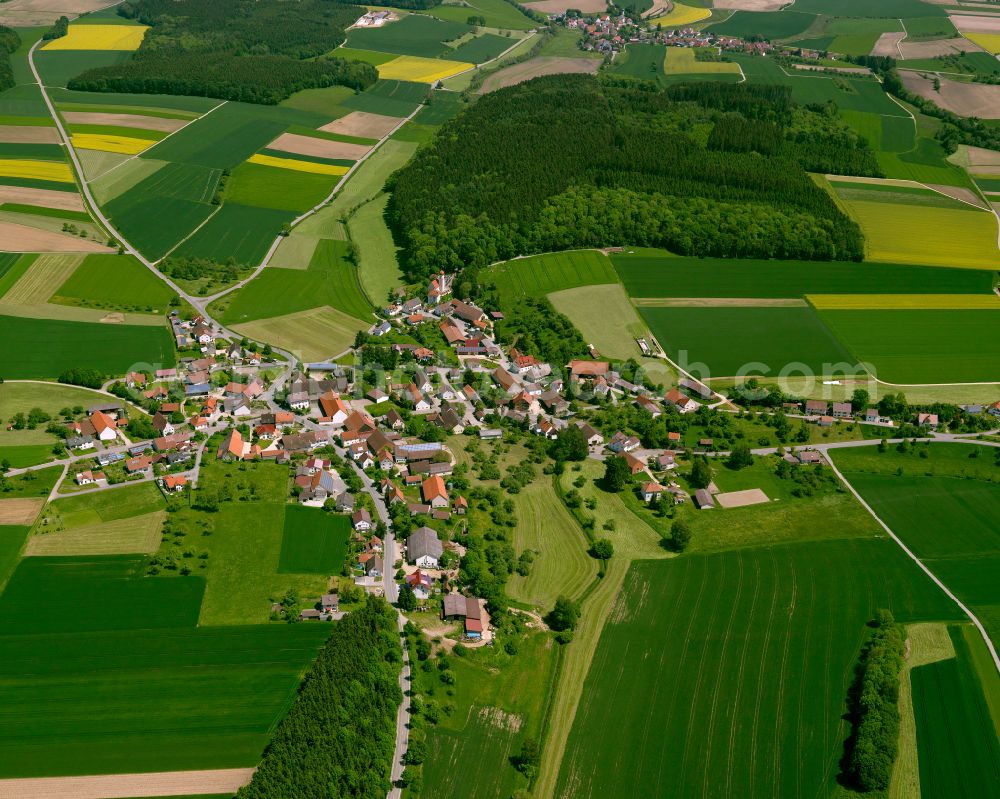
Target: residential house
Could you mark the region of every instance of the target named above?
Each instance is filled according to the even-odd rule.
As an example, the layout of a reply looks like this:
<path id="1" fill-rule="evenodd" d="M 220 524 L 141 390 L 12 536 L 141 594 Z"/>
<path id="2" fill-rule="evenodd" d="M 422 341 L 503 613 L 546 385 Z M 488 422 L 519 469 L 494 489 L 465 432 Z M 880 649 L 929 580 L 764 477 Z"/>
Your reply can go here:
<path id="1" fill-rule="evenodd" d="M 309 396 L 307 392 L 294 392 L 287 395 L 286 400 L 291 408 L 295 410 L 308 411 L 311 403 Z"/>
<path id="2" fill-rule="evenodd" d="M 517 378 L 499 365 L 492 374 L 494 379 L 497 383 L 505 392 L 510 393 L 520 390 Z"/>
<path id="3" fill-rule="evenodd" d="M 693 412 L 699 408 L 700 404 L 694 400 L 688 397 L 675 388 L 667 392 L 665 396 L 665 401 L 677 408 L 679 412 L 684 413 Z"/>
<path id="4" fill-rule="evenodd" d="M 345 490 L 336 497 L 336 509 L 340 512 L 349 512 L 353 513 L 356 501 L 354 496 Z"/>
<path id="5" fill-rule="evenodd" d="M 364 553 L 359 558 L 359 563 L 366 576 L 374 578 L 379 578 L 383 576 L 383 562 L 381 556 L 375 553 Z"/>
<path id="6" fill-rule="evenodd" d="M 817 421 L 818 426 L 823 427 L 830 427 L 833 425 L 834 421 L 833 417 L 828 415 L 823 415 L 818 418 Z"/>
<path id="7" fill-rule="evenodd" d="M 433 475 L 422 482 L 421 489 L 423 500 L 433 508 L 442 508 L 447 507 L 449 503 L 449 499 L 444 482 L 440 475 Z"/>
<path id="8" fill-rule="evenodd" d="M 368 532 L 372 530 L 374 526 L 370 514 L 366 509 L 362 508 L 354 512 L 352 516 L 352 525 L 355 530 L 359 532 Z"/>
<path id="9" fill-rule="evenodd" d="M 409 585 L 417 599 L 421 601 L 426 601 L 431 597 L 433 582 L 431 576 L 419 570 L 405 576 L 405 584 Z"/>
<path id="10" fill-rule="evenodd" d="M 242 460 L 246 457 L 249 447 L 238 430 L 232 428 L 225 437 L 217 451 L 217 458 L 224 461 Z"/>
<path id="11" fill-rule="evenodd" d="M 154 415 L 152 421 L 152 426 L 162 435 L 167 436 L 171 435 L 175 432 L 175 428 L 171 421 L 165 416 L 161 412 L 157 411 Z"/>
<path id="12" fill-rule="evenodd" d="M 459 495 L 453 502 L 453 512 L 458 515 L 463 515 L 469 510 L 469 503 L 463 496 Z"/>
<path id="13" fill-rule="evenodd" d="M 829 408 L 827 401 L 818 400 L 807 400 L 806 403 L 805 413 L 808 415 L 827 415 Z"/>
<path id="14" fill-rule="evenodd" d="M 186 477 L 182 475 L 166 475 L 158 481 L 165 492 L 174 493 L 182 491 L 188 485 L 188 481 Z"/>
<path id="15" fill-rule="evenodd" d="M 100 441 L 105 442 L 112 441 L 117 438 L 117 423 L 113 418 L 103 411 L 95 411 L 90 415 L 88 419 L 93 426 L 96 436 Z"/>
<path id="16" fill-rule="evenodd" d="M 135 474 L 147 471 L 153 464 L 153 459 L 145 455 L 125 460 L 125 471 L 129 474 Z"/>
<path id="17" fill-rule="evenodd" d="M 880 414 L 877 408 L 868 408 L 865 412 L 864 419 L 866 423 L 873 424 L 877 424 L 880 422 L 881 418 Z"/>
<path id="18" fill-rule="evenodd" d="M 640 395 L 636 400 L 636 405 L 640 408 L 649 412 L 654 419 L 662 415 L 662 408 L 654 401 L 649 397 L 645 395 Z"/>
<path id="19" fill-rule="evenodd" d="M 147 378 L 145 374 L 137 372 L 130 372 L 126 375 L 125 382 L 127 388 L 134 389 L 140 389 L 144 388 L 147 382 Z"/>
<path id="20" fill-rule="evenodd" d="M 345 423 L 351 412 L 350 408 L 347 404 L 339 395 L 332 391 L 328 391 L 320 396 L 318 400 L 322 416 L 320 422 L 334 425 L 335 426 L 341 426 Z"/>
<path id="21" fill-rule="evenodd" d="M 617 454 L 629 453 L 637 449 L 641 446 L 641 440 L 634 436 L 629 436 L 619 430 L 612 436 L 607 445 L 608 449 Z"/>
<path id="22" fill-rule="evenodd" d="M 648 503 L 654 500 L 659 500 L 666 489 L 663 486 L 656 482 L 646 482 L 640 488 L 640 495 L 644 503 Z"/>
<path id="23" fill-rule="evenodd" d="M 832 417 L 840 419 L 848 419 L 852 417 L 853 413 L 851 402 L 834 402 L 832 405 Z"/>
<path id="24" fill-rule="evenodd" d="M 675 452 L 668 451 L 660 454 L 655 457 L 654 462 L 655 468 L 660 471 L 668 471 L 676 468 Z"/>
<path id="25" fill-rule="evenodd" d="M 66 447 L 71 450 L 80 450 L 82 451 L 94 449 L 95 445 L 94 439 L 90 436 L 74 436 L 66 439 L 65 442 Z"/>
<path id="26" fill-rule="evenodd" d="M 597 448 L 604 445 L 605 440 L 602 434 L 590 425 L 584 422 L 577 422 L 577 427 L 583 432 L 588 444 L 592 448 Z"/>
<path id="27" fill-rule="evenodd" d="M 91 485 L 106 481 L 106 478 L 103 472 L 93 472 L 89 470 L 75 474 L 75 482 L 80 486 Z"/>
<path id="28" fill-rule="evenodd" d="M 394 408 L 391 408 L 382 420 L 384 424 L 393 430 L 398 431 L 405 429 L 405 421 L 398 411 Z"/>
<path id="29" fill-rule="evenodd" d="M 568 366 L 571 376 L 576 378 L 591 379 L 599 377 L 606 377 L 610 370 L 609 362 L 597 361 L 571 360 Z"/>
<path id="30" fill-rule="evenodd" d="M 939 418 L 937 414 L 925 413 L 918 413 L 918 426 L 925 426 L 933 430 L 938 428 L 939 424 Z"/>
<path id="31" fill-rule="evenodd" d="M 443 552 L 443 546 L 436 533 L 433 529 L 426 527 L 421 527 L 411 533 L 406 542 L 408 562 L 422 568 L 438 568 L 440 558 Z"/>
<path id="32" fill-rule="evenodd" d="M 223 412 L 234 417 L 246 417 L 251 415 L 252 411 L 250 402 L 246 396 L 242 395 L 232 397 L 228 396 L 223 399 Z"/>
<path id="33" fill-rule="evenodd" d="M 680 387 L 706 400 L 711 399 L 713 393 L 711 389 L 699 381 L 687 378 L 682 378 L 679 382 Z"/>
<path id="34" fill-rule="evenodd" d="M 428 415 L 428 419 L 437 426 L 455 435 L 461 434 L 464 430 L 464 425 L 461 419 L 455 411 L 449 407 L 444 407 L 440 412 Z"/>
<path id="35" fill-rule="evenodd" d="M 647 471 L 647 465 L 643 460 L 630 453 L 625 453 L 624 458 L 632 475 Z"/>

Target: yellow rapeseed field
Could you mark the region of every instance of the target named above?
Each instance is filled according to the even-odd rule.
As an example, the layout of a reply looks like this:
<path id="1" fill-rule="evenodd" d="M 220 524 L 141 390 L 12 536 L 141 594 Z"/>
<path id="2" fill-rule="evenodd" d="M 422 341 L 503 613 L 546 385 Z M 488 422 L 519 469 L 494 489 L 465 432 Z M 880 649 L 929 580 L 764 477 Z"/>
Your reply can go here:
<path id="1" fill-rule="evenodd" d="M 933 310 L 958 310 L 975 309 L 1000 310 L 1000 297 L 994 294 L 839 294 L 837 295 L 807 295 L 807 299 L 815 308 L 823 310 L 869 310 L 880 309 Z"/>
<path id="2" fill-rule="evenodd" d="M 381 79 L 390 80 L 401 80 L 424 83 L 434 83 L 472 68 L 475 64 L 414 56 L 401 56 L 376 67 Z"/>
<path id="3" fill-rule="evenodd" d="M 71 137 L 74 148 L 133 155 L 140 153 L 156 143 L 152 140 L 109 134 L 83 133 L 73 133 Z"/>
<path id="4" fill-rule="evenodd" d="M 11 178 L 30 179 L 59 182 L 72 183 L 75 180 L 68 164 L 61 162 L 56 162 L 20 159 L 0 159 L 0 178 L 7 177 Z"/>
<path id="5" fill-rule="evenodd" d="M 711 11 L 707 9 L 688 6 L 678 3 L 674 3 L 673 9 L 665 15 L 647 20 L 651 23 L 661 27 L 671 27 L 669 28 L 681 27 L 701 21 L 711 16 Z"/>
<path id="6" fill-rule="evenodd" d="M 347 173 L 348 167 L 344 166 L 277 157 L 263 154 L 256 154 L 249 158 L 247 162 L 268 166 L 312 173 L 339 176 Z"/>
<path id="7" fill-rule="evenodd" d="M 43 50 L 124 51 L 135 51 L 141 44 L 148 28 L 147 26 L 70 24 L 67 36 L 53 40 L 44 46 Z"/>
<path id="8" fill-rule="evenodd" d="M 980 33 L 962 33 L 965 37 L 986 50 L 992 54 L 996 54 L 1000 53 L 1000 34 Z"/>

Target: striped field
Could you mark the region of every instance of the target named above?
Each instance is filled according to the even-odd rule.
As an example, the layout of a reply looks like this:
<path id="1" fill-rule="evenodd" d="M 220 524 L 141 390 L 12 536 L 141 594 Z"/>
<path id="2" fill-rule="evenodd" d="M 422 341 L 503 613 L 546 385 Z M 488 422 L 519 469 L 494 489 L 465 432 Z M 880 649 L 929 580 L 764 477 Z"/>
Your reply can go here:
<path id="1" fill-rule="evenodd" d="M 167 514 L 164 510 L 149 514 L 35 536 L 29 539 L 26 551 L 27 556 L 88 556 L 155 552 L 159 547 L 163 520 Z"/>
<path id="2" fill-rule="evenodd" d="M 955 310 L 968 309 L 993 309 L 1000 310 L 1000 296 L 992 294 L 846 294 L 844 295 L 807 295 L 807 299 L 815 308 L 823 310 L 884 309 L 929 309 Z"/>
<path id="3" fill-rule="evenodd" d="M 249 163 L 310 173 L 339 176 L 347 173 L 349 167 L 301 160 L 277 157 L 258 153 L 248 159 Z"/>
<path id="4" fill-rule="evenodd" d="M 51 254 L 39 256 L 31 265 L 28 270 L 3 296 L 4 304 L 32 306 L 45 304 L 55 291 L 60 286 L 69 278 L 82 262 L 84 257 L 82 254 Z"/>

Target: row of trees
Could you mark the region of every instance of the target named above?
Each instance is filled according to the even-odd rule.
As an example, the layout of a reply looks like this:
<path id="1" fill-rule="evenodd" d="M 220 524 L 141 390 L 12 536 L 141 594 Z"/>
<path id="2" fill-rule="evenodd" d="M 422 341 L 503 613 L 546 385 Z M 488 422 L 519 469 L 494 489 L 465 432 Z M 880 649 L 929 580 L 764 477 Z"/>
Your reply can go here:
<path id="1" fill-rule="evenodd" d="M 631 244 L 667 247 L 684 255 L 851 260 L 864 257 L 861 231 L 808 176 L 804 166 L 842 174 L 873 174 L 878 168 L 864 141 L 849 134 L 824 109 L 810 110 L 793 105 L 787 87 L 713 84 L 657 89 L 654 84 L 578 75 L 544 77 L 487 95 L 448 124 L 434 141 L 390 181 L 393 192 L 389 219 L 405 248 L 406 265 L 414 278 L 426 276 L 432 269 L 478 267 L 519 254 L 572 248 Z M 701 132 L 707 124 L 718 129 L 706 146 Z"/>
<path id="2" fill-rule="evenodd" d="M 16 85 L 10 58 L 20 45 L 20 38 L 15 30 L 6 26 L 0 25 L 0 92 L 6 91 Z"/>
<path id="3" fill-rule="evenodd" d="M 318 799 L 322 797 L 353 797 L 357 799 L 383 799 L 391 787 L 389 776 L 395 741 L 396 710 L 403 698 L 398 682 L 402 656 L 395 611 L 381 598 L 368 597 L 366 604 L 337 623 L 303 684 L 287 716 L 280 722 L 250 784 L 238 791 L 237 799 Z"/>
<path id="4" fill-rule="evenodd" d="M 273 105 L 296 91 L 342 84 L 360 91 L 377 81 L 377 73 L 372 65 L 323 57 L 345 40 L 345 29 L 366 11 L 350 3 L 327 0 L 301 0 L 294 5 L 294 14 L 281 0 L 214 0 L 210 3 L 193 0 L 134 0 L 121 4 L 118 14 L 151 27 L 135 56 L 126 63 L 88 70 L 70 81 L 70 88 L 87 91 L 182 94 Z"/>
<path id="5" fill-rule="evenodd" d="M 858 670 L 858 680 L 850 704 L 854 730 L 848 742 L 847 775 L 853 784 L 862 791 L 883 790 L 888 788 L 898 750 L 899 724 L 898 698 L 900 677 L 905 647 L 905 633 L 888 610 L 879 610 L 873 623 L 874 631 L 862 654 Z"/>

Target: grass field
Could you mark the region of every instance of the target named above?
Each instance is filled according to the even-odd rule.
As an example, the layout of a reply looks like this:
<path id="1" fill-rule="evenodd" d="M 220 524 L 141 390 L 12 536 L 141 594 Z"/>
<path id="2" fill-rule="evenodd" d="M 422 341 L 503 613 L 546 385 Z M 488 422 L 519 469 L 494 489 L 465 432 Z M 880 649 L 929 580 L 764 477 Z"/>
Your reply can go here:
<path id="1" fill-rule="evenodd" d="M 306 269 L 285 269 L 270 267 L 238 292 L 226 308 L 221 318 L 227 324 L 237 324 L 304 311 L 328 305 L 361 320 L 370 317 L 371 308 L 360 290 L 354 265 L 347 259 L 347 243 L 322 239 L 317 245 Z"/>
<path id="2" fill-rule="evenodd" d="M 348 32 L 347 46 L 356 49 L 423 57 L 431 59 L 446 55 L 452 49 L 444 42 L 453 40 L 473 30 L 470 26 L 461 22 L 445 21 L 428 16 L 411 14 L 405 16 L 398 21 L 378 29 L 354 29 Z M 466 16 L 473 13 L 470 8 Z"/>
<path id="3" fill-rule="evenodd" d="M 236 325 L 234 329 L 250 338 L 271 343 L 292 352 L 305 361 L 315 361 L 344 352 L 351 347 L 359 330 L 366 329 L 369 325 L 328 306 Z"/>
<path id="4" fill-rule="evenodd" d="M 301 676 L 329 632 L 327 625 L 261 625 L 253 627 L 154 629 L 91 633 L 67 631 L 1 637 L 0 648 L 6 669 L 0 693 L 8 722 L 0 733 L 0 775 L 7 777 L 49 776 L 252 766 L 258 762 L 274 723 L 283 716 L 294 697 Z M 164 579 L 150 582 L 185 584 L 184 579 Z"/>
<path id="5" fill-rule="evenodd" d="M 86 525 L 69 529 L 49 532 L 47 528 L 39 528 L 29 541 L 26 550 L 26 556 L 83 556 L 154 553 L 160 545 L 162 525 L 166 515 L 163 511 L 151 513 L 92 525 Z"/>
<path id="6" fill-rule="evenodd" d="M 977 448 L 956 444 L 936 444 L 927 449 L 929 457 L 922 459 L 911 453 L 905 455 L 892 451 L 880 454 L 872 450 L 855 452 L 837 451 L 835 461 L 846 477 L 883 520 L 948 587 L 979 616 L 994 643 L 1000 642 L 1000 533 L 994 523 L 1000 510 L 1000 485 L 969 476 L 968 470 L 972 464 L 990 473 L 998 471 L 992 464 L 992 450 L 983 450 L 979 458 L 968 458 Z"/>
<path id="7" fill-rule="evenodd" d="M 341 103 L 342 108 L 404 118 L 418 108 L 429 93 L 428 84 L 399 80 L 381 80 L 364 92 L 348 98 Z"/>
<path id="8" fill-rule="evenodd" d="M 7 382 L 0 384 L 0 420 L 5 422 L 18 412 L 23 412 L 37 407 L 55 418 L 62 409 L 75 407 L 86 408 L 97 403 L 103 403 L 106 397 L 98 393 L 82 388 L 55 383 L 44 384 L 28 383 Z M 9 457 L 10 450 L 18 446 L 29 445 L 41 445 L 49 451 L 57 439 L 42 428 L 31 430 L 6 430 L 6 424 L 0 424 L 0 457 Z"/>
<path id="9" fill-rule="evenodd" d="M 994 310 L 906 310 L 826 310 L 819 312 L 820 318 L 858 360 L 873 363 L 879 379 L 893 383 L 933 383 L 993 381 L 1000 368 L 1000 355 L 992 344 L 1000 330 L 1000 315 Z"/>
<path id="10" fill-rule="evenodd" d="M 114 491 L 86 494 L 58 500 L 50 504 L 45 510 L 43 518 L 50 520 L 46 527 L 61 529 L 95 525 L 106 522 L 127 519 L 164 510 L 165 504 L 163 498 L 156 486 L 151 483 L 143 483 L 138 485 L 115 489 Z"/>
<path id="11" fill-rule="evenodd" d="M 238 264 L 255 266 L 260 263 L 284 225 L 294 218 L 294 212 L 225 203 L 209 221 L 175 250 L 177 255 L 213 259 L 218 262 L 225 262 L 231 258 Z"/>
<path id="12" fill-rule="evenodd" d="M 130 369 L 145 364 L 162 364 L 163 369 L 176 363 L 173 342 L 166 327 L 112 325 L 4 316 L 0 316 L 0 340 L 20 342 L 17 348 L 5 348 L 0 354 L 0 374 L 9 379 L 56 378 L 69 368 L 94 368 L 106 374 L 123 374 Z"/>
<path id="13" fill-rule="evenodd" d="M 443 20 L 460 23 L 465 23 L 470 15 L 482 16 L 489 27 L 513 30 L 529 30 L 535 26 L 534 22 L 523 14 L 515 7 L 502 0 L 468 0 L 467 4 L 459 6 L 442 4 L 422 12 Z"/>
<path id="14" fill-rule="evenodd" d="M 46 44 L 43 49 L 48 50 L 96 51 L 133 51 L 138 49 L 142 42 L 148 27 L 136 25 L 89 25 L 70 24 L 67 35 L 53 40 Z"/>
<path id="15" fill-rule="evenodd" d="M 992 294 L 993 273 L 987 269 L 980 271 L 959 271 L 941 268 L 893 264 L 836 262 L 819 265 L 815 262 L 730 259 L 701 259 L 638 254 L 612 256 L 610 260 L 630 295 L 639 298 L 670 297 L 723 297 L 790 298 L 812 295 L 856 293 L 861 294 Z"/>
<path id="16" fill-rule="evenodd" d="M 321 510 L 297 506 L 286 506 L 278 573 L 302 573 L 331 575 L 339 573 L 343 567 L 347 552 L 347 544 L 351 530 L 349 517 L 332 515 Z"/>
<path id="17" fill-rule="evenodd" d="M 319 243 L 322 239 L 316 236 L 296 235 L 290 235 L 282 241 L 268 265 L 285 269 L 307 269 L 314 253 Z"/>
<path id="18" fill-rule="evenodd" d="M 861 227 L 866 239 L 866 256 L 869 260 L 900 263 L 918 263 L 950 267 L 980 269 L 987 268 L 997 255 L 997 224 L 993 215 L 955 204 L 949 208 L 874 200 L 877 192 L 872 192 L 873 200 L 841 198 Z"/>
<path id="19" fill-rule="evenodd" d="M 757 35 L 770 40 L 795 37 L 805 32 L 815 20 L 815 15 L 801 12 L 796 4 L 793 11 L 788 9 L 775 12 L 738 11 L 724 21 L 711 25 L 712 33 L 736 36 L 747 38 Z"/>
<path id="20" fill-rule="evenodd" d="M 226 184 L 225 194 L 228 201 L 243 205 L 301 213 L 322 202 L 331 192 L 346 168 L 339 172 L 325 173 L 314 173 L 293 170 L 251 160 L 241 165 L 235 169 Z M 267 156 L 254 156 L 254 158 L 267 158 Z"/>
<path id="21" fill-rule="evenodd" d="M 27 537 L 30 527 L 23 525 L 0 525 L 0 588 L 2 588 L 13 571 L 17 562 L 20 551 Z"/>
<path id="22" fill-rule="evenodd" d="M 503 263 L 489 269 L 486 274 L 496 285 L 501 296 L 510 299 L 520 296 L 538 297 L 557 291 L 589 285 L 614 283 L 618 280 L 610 260 L 600 252 L 592 250 L 579 250 L 517 259 Z"/>
<path id="23" fill-rule="evenodd" d="M 990 717 L 980 682 L 968 657 L 962 657 L 968 652 L 960 628 L 952 627 L 951 633 L 958 657 L 939 661 L 914 668 L 911 673 L 913 702 L 919 757 L 920 790 L 922 796 L 975 797 L 990 793 L 989 786 L 1000 786 L 1000 744 L 997 731 Z"/>
<path id="24" fill-rule="evenodd" d="M 163 257 L 210 216 L 216 208 L 206 203 L 167 197 L 145 196 L 138 200 L 132 193 L 140 190 L 144 193 L 149 191 L 140 184 L 109 202 L 105 208 L 117 229 L 148 258 L 158 259 Z"/>
<path id="25" fill-rule="evenodd" d="M 626 75 L 647 80 L 657 80 L 662 76 L 665 56 L 668 48 L 662 45 L 632 44 L 625 49 L 624 53 L 616 58 L 607 69 L 608 73 Z"/>
<path id="26" fill-rule="evenodd" d="M 2 295 L 4 303 L 14 305 L 42 305 L 52 296 L 53 290 L 69 278 L 83 261 L 83 256 L 76 254 L 47 254 L 38 256 L 23 275 Z"/>
<path id="27" fill-rule="evenodd" d="M 165 310 L 175 293 L 171 289 L 131 256 L 105 255 L 90 255 L 56 290 L 50 301 L 63 304 L 106 309 L 129 310 Z"/>
<path id="28" fill-rule="evenodd" d="M 555 795 L 702 796 L 705 785 L 714 784 L 721 795 L 823 795 L 833 789 L 846 728 L 842 716 L 847 689 L 868 620 L 877 607 L 891 607 L 899 620 L 957 618 L 951 603 L 887 540 L 821 542 L 633 564 L 625 589 L 612 608 L 583 689 L 589 701 L 579 704 Z M 605 734 L 611 728 L 623 731 L 619 736 Z M 793 748 L 781 743 L 795 739 Z"/>
<path id="29" fill-rule="evenodd" d="M 358 253 L 358 275 L 365 294 L 373 303 L 380 303 L 388 298 L 391 292 L 403 285 L 405 281 L 397 259 L 398 248 L 385 221 L 385 212 L 389 199 L 389 194 L 383 194 L 359 207 L 348 221 L 347 228 Z"/>
<path id="30" fill-rule="evenodd" d="M 829 374 L 833 371 L 854 373 L 853 360 L 848 351 L 826 327 L 818 314 L 810 308 L 786 307 L 757 308 L 751 307 L 715 308 L 684 307 L 649 307 L 640 309 L 640 314 L 671 359 L 702 379 L 749 374 L 775 374 L 794 364 L 796 373 L 806 369 L 817 375 Z"/>
<path id="31" fill-rule="evenodd" d="M 553 606 L 557 597 L 563 595 L 577 600 L 597 575 L 597 562 L 586 553 L 587 543 L 583 532 L 555 494 L 551 483 L 547 478 L 533 483 L 520 493 L 518 501 L 518 523 L 514 530 L 514 547 L 519 552 L 529 548 L 537 554 L 528 577 L 513 574 L 507 585 L 508 594 L 514 599 L 529 604 L 546 611 Z"/>
<path id="32" fill-rule="evenodd" d="M 725 62 L 697 61 L 694 49 L 671 47 L 666 49 L 666 56 L 663 63 L 664 72 L 669 75 L 707 74 L 716 75 L 731 74 L 740 75 L 740 70 L 738 64 Z"/>

